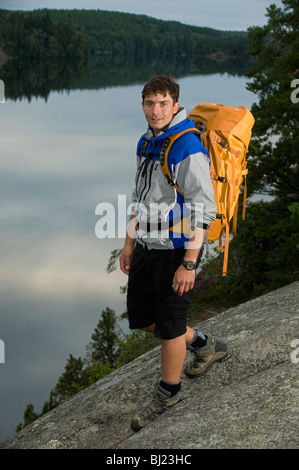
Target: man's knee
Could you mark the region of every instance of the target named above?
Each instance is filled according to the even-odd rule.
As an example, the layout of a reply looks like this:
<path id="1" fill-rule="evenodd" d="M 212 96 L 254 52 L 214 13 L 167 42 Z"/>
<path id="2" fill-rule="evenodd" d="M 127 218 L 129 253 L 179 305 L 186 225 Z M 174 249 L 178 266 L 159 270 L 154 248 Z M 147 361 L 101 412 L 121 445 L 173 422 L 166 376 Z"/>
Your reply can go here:
<path id="1" fill-rule="evenodd" d="M 154 324 L 151 325 L 147 327 L 140 328 L 141 330 L 147 332 L 155 334 L 153 333 L 155 333 L 155 329 L 156 325 Z"/>

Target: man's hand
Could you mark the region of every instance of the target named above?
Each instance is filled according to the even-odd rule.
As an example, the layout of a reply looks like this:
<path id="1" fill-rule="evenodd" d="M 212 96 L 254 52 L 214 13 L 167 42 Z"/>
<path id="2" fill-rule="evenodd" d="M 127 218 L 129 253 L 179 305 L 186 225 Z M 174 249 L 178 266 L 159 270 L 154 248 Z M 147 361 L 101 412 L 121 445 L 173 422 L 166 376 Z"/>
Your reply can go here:
<path id="1" fill-rule="evenodd" d="M 132 213 L 130 217 L 129 225 L 128 226 L 126 238 L 125 242 L 124 247 L 121 254 L 119 259 L 120 261 L 120 268 L 123 272 L 124 274 L 128 275 L 129 273 L 131 263 L 136 241 L 135 239 L 136 235 L 136 231 L 135 229 L 136 225 L 136 221 L 134 213 Z"/>
<path id="2" fill-rule="evenodd" d="M 123 272 L 124 274 L 128 275 L 129 273 L 131 263 L 134 249 L 135 245 L 131 244 L 125 244 L 125 245 L 120 256 L 120 268 Z"/>
<path id="3" fill-rule="evenodd" d="M 174 292 L 181 296 L 190 290 L 194 287 L 195 279 L 196 274 L 195 269 L 191 270 L 188 270 L 181 264 L 174 274 L 173 283 L 172 287 Z M 190 236 L 186 252 L 184 258 L 186 261 L 190 261 L 197 262 L 198 257 L 206 232 L 202 229 L 191 227 Z"/>
<path id="4" fill-rule="evenodd" d="M 191 270 L 189 271 L 183 266 L 179 266 L 174 275 L 172 288 L 173 287 L 174 292 L 181 296 L 185 293 L 192 289 L 194 287 L 195 277 L 195 270 Z"/>

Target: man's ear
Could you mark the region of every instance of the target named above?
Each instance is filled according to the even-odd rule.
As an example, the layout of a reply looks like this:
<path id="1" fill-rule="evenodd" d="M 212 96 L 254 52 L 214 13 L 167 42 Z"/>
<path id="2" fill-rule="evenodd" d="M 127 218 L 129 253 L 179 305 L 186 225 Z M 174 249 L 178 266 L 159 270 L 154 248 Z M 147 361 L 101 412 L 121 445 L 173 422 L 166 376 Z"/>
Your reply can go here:
<path id="1" fill-rule="evenodd" d="M 174 114 L 176 114 L 178 112 L 180 104 L 179 106 L 179 102 L 176 102 L 174 106 Z"/>

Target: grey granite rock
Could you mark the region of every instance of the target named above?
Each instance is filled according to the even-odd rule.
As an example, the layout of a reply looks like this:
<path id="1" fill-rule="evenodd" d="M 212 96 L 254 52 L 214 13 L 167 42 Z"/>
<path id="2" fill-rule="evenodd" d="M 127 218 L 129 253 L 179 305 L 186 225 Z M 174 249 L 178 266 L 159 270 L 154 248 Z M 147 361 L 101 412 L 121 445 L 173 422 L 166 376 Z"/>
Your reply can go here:
<path id="1" fill-rule="evenodd" d="M 69 401 L 56 408 L 1 444 L 0 449 L 219 449 L 290 449 L 299 447 L 299 321 L 298 282 L 297 282 L 230 309 L 197 325 L 199 329 L 229 343 L 233 348 L 232 359 L 221 364 L 215 364 L 203 378 L 190 380 L 182 375 L 182 400 L 149 425 L 137 433 L 133 433 L 130 428 L 131 417 L 138 408 L 151 399 L 155 384 L 160 375 L 160 346 L 128 364 L 84 390 Z M 188 351 L 186 361 L 191 357 Z"/>

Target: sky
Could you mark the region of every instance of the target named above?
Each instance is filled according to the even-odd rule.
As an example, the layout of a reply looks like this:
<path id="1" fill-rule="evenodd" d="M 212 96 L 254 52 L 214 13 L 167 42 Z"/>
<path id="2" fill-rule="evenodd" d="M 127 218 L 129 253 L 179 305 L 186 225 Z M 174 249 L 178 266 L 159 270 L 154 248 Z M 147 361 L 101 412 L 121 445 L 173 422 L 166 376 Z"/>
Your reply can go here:
<path id="1" fill-rule="evenodd" d="M 251 26 L 262 26 L 266 24 L 267 20 L 265 16 L 266 9 L 271 3 L 281 7 L 281 0 L 225 0 L 210 0 L 207 2 L 203 0 L 93 0 L 0 0 L 0 7 L 4 9 L 18 10 L 32 10 L 40 8 L 73 9 L 96 9 L 140 14 L 144 14 L 158 19 L 179 21 L 186 24 L 198 26 L 205 26 L 222 30 L 246 30 Z"/>

